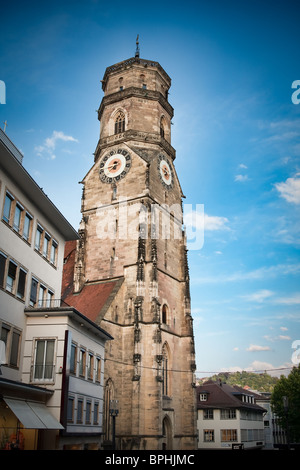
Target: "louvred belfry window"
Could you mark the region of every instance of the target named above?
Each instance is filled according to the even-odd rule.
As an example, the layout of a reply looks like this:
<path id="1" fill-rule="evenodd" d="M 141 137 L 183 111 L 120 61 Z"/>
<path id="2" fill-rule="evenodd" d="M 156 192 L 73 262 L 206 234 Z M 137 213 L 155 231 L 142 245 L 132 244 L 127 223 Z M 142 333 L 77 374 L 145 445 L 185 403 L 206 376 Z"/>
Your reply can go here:
<path id="1" fill-rule="evenodd" d="M 115 120 L 115 134 L 117 134 L 121 133 L 125 131 L 125 114 L 120 111 L 117 115 L 116 119 Z"/>

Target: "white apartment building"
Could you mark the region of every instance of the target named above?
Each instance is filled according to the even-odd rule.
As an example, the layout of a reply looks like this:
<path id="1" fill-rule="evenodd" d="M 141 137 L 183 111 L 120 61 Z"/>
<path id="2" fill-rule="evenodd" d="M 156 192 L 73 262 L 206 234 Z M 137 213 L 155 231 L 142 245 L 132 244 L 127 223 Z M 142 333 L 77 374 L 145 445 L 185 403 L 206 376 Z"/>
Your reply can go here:
<path id="1" fill-rule="evenodd" d="M 22 164 L 23 156 L 4 132 L 0 128 L 0 370 L 0 449 L 29 449 L 100 448 L 102 428 L 104 346 L 106 341 L 112 339 L 108 334 L 72 307 L 61 304 L 61 296 L 65 243 L 72 240 L 76 243 L 78 234 L 25 169 Z"/>
<path id="2" fill-rule="evenodd" d="M 261 449 L 264 445 L 264 429 L 263 416 L 266 410 L 260 406 L 256 404 L 255 394 L 236 386 L 232 387 L 224 383 L 218 383 L 209 381 L 201 386 L 197 386 L 197 409 L 198 449 L 230 449 L 234 448 L 251 449 Z"/>

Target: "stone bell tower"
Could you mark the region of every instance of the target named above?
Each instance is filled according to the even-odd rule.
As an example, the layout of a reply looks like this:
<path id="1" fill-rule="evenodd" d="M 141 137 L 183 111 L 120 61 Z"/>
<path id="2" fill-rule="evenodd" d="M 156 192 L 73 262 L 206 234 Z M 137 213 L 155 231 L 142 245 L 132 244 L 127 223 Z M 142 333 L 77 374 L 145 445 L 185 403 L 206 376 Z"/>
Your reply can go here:
<path id="1" fill-rule="evenodd" d="M 158 62 L 141 59 L 137 42 L 136 56 L 106 68 L 102 82 L 104 95 L 99 108 L 100 136 L 94 155 L 94 164 L 83 180 L 82 219 L 75 258 L 73 291 L 67 299 L 115 338 L 107 346 L 105 368 L 104 440 L 110 443 L 112 436 L 109 402 L 112 398 L 118 400 L 119 413 L 116 419 L 116 444 L 118 449 L 175 450 L 196 448 L 196 419 L 194 378 L 195 364 L 193 327 L 190 309 L 189 277 L 185 236 L 182 226 L 182 192 L 174 164 L 175 151 L 171 144 L 171 121 L 174 111 L 167 98 L 172 81 Z"/>

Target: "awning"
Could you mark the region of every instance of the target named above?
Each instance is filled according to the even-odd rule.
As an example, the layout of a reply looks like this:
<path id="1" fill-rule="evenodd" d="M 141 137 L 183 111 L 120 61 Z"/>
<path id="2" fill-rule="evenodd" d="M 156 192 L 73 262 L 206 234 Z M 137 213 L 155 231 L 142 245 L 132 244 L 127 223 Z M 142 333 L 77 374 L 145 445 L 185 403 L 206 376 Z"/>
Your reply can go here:
<path id="1" fill-rule="evenodd" d="M 57 421 L 44 404 L 27 400 L 24 400 L 7 397 L 2 397 L 11 410 L 23 425 L 25 428 L 32 429 L 51 429 L 53 430 L 64 429 L 62 425 Z"/>

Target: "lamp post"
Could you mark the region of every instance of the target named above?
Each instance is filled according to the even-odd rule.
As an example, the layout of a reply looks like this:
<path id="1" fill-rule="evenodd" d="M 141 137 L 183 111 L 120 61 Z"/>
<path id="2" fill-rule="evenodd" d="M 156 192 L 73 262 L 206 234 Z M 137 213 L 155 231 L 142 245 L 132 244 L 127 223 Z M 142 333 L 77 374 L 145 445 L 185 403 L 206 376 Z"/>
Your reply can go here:
<path id="1" fill-rule="evenodd" d="M 287 445 L 287 449 L 290 450 L 290 442 L 289 429 L 288 412 L 288 398 L 287 396 L 283 396 L 282 398 L 283 400 L 283 404 L 286 420 L 286 429 Z"/>
<path id="2" fill-rule="evenodd" d="M 112 415 L 113 423 L 113 450 L 115 450 L 115 420 L 119 412 L 118 405 L 118 400 L 117 400 L 113 399 L 115 400 L 110 400 L 110 406 L 109 410 L 111 417 Z"/>

